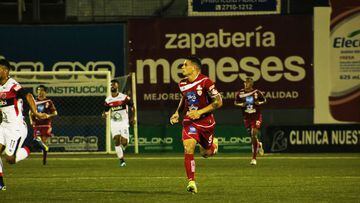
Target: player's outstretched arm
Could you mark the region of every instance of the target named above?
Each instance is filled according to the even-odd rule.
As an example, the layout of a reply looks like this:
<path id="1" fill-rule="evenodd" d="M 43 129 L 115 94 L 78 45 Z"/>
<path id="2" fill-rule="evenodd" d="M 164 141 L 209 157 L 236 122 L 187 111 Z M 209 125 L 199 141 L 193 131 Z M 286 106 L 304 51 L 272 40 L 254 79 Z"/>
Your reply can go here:
<path id="1" fill-rule="evenodd" d="M 175 112 L 170 118 L 170 122 L 172 125 L 179 122 L 179 113 L 178 113 L 183 107 L 184 102 L 184 98 L 182 96 L 179 102 L 178 106 Z"/>
<path id="2" fill-rule="evenodd" d="M 243 102 L 234 101 L 234 105 L 236 106 L 243 107 L 245 106 L 245 103 Z"/>
<path id="3" fill-rule="evenodd" d="M 258 91 L 259 95 L 259 97 L 258 101 L 255 101 L 256 106 L 257 105 L 261 105 L 267 102 L 266 98 L 261 91 Z"/>

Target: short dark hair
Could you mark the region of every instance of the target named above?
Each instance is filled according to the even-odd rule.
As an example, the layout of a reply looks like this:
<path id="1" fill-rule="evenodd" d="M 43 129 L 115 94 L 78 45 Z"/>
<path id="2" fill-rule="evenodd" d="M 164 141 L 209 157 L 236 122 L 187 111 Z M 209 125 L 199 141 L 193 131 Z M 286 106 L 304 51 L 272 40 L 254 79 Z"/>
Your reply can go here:
<path id="1" fill-rule="evenodd" d="M 11 67 L 11 66 L 9 62 L 5 59 L 0 59 L 0 66 L 4 66 L 9 72 Z"/>
<path id="2" fill-rule="evenodd" d="M 250 81 L 253 85 L 254 81 L 253 78 L 249 77 L 248 76 L 245 80 L 246 81 Z"/>
<path id="3" fill-rule="evenodd" d="M 120 82 L 118 80 L 114 79 L 110 81 L 112 82 L 110 83 L 118 83 L 116 84 L 120 85 Z"/>
<path id="4" fill-rule="evenodd" d="M 43 88 L 46 93 L 47 91 L 47 87 L 44 85 L 41 85 L 37 86 L 36 90 L 40 89 L 38 88 Z"/>
<path id="5" fill-rule="evenodd" d="M 184 59 L 191 61 L 194 65 L 195 64 L 200 70 L 202 66 L 201 59 L 199 57 L 193 56 L 189 56 Z"/>

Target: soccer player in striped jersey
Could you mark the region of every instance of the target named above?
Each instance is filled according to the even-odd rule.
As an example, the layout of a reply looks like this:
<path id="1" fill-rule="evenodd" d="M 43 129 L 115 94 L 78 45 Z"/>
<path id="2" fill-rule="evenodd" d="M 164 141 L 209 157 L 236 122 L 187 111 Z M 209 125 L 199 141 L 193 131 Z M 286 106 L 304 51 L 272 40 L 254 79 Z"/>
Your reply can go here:
<path id="1" fill-rule="evenodd" d="M 252 144 L 252 158 L 250 164 L 255 166 L 257 163 L 256 159 L 257 153 L 263 155 L 264 153 L 261 142 L 259 142 L 258 137 L 262 122 L 262 116 L 260 106 L 266 103 L 266 98 L 260 90 L 252 88 L 254 83 L 252 78 L 247 78 L 244 82 L 244 88 L 239 91 L 236 95 L 234 105 L 241 107 L 245 127 L 251 136 Z"/>
<path id="2" fill-rule="evenodd" d="M 43 150 L 43 165 L 46 165 L 46 161 L 48 149 L 49 149 L 47 145 L 46 144 L 47 139 L 52 136 L 52 118 L 56 116 L 57 116 L 57 111 L 54 104 L 51 99 L 47 98 L 46 95 L 47 90 L 46 86 L 42 85 L 39 85 L 36 89 L 37 94 L 36 103 L 37 111 L 48 115 L 48 119 L 37 119 L 30 110 L 29 112 L 30 124 L 32 125 L 33 129 L 33 134 L 34 138 L 39 144 Z"/>
<path id="3" fill-rule="evenodd" d="M 9 164 L 14 164 L 28 157 L 30 152 L 29 148 L 25 146 L 23 148 L 23 143 L 27 136 L 27 127 L 23 115 L 23 101 L 26 100 L 34 116 L 40 119 L 46 119 L 47 115 L 37 111 L 34 98 L 32 94 L 25 91 L 19 83 L 9 76 L 10 68 L 9 62 L 4 59 L 0 59 L 0 108 L 2 120 L 0 127 L 0 155 L 1 157 L 3 151 L 5 151 L 4 157 Z M 0 186 L 0 190 L 6 190 L 6 188 L 3 179 L 3 166 L 0 156 Z"/>
<path id="4" fill-rule="evenodd" d="M 134 125 L 135 119 L 134 121 L 135 109 L 133 102 L 130 97 L 120 92 L 119 93 L 119 89 L 120 83 L 116 80 L 111 80 L 111 96 L 109 96 L 105 99 L 103 117 L 104 117 L 111 112 L 110 117 L 111 115 L 111 120 L 110 124 L 112 137 L 115 143 L 115 150 L 118 157 L 120 161 L 120 167 L 126 166 L 124 158 L 124 151 L 129 141 L 129 123 Z M 129 121 L 129 108 L 131 111 L 131 117 Z"/>
<path id="5" fill-rule="evenodd" d="M 197 193 L 197 187 L 195 183 L 195 166 L 194 153 L 197 142 L 200 144 L 200 152 L 202 156 L 206 158 L 215 155 L 218 149 L 218 143 L 217 138 L 214 137 L 215 121 L 214 116 L 212 112 L 222 106 L 222 99 L 213 82 L 206 76 L 201 73 L 201 59 L 191 56 L 184 61 L 182 68 L 182 73 L 186 78 L 179 82 L 179 88 L 182 94 L 182 96 L 177 109 L 170 119 L 170 123 L 173 124 L 179 122 L 179 112 L 181 108 L 184 108 L 183 122 L 182 139 L 184 147 L 184 163 L 187 176 L 189 182 L 187 187 L 187 191 L 193 193 Z"/>

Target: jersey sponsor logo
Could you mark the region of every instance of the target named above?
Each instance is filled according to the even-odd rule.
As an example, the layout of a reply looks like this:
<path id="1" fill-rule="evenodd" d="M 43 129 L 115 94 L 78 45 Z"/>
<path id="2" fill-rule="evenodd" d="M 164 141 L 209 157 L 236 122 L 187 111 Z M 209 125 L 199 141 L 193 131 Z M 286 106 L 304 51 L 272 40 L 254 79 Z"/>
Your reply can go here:
<path id="1" fill-rule="evenodd" d="M 37 107 L 37 111 L 41 113 L 43 113 L 45 109 L 45 107 L 42 103 L 42 105 L 38 105 Z"/>
<path id="2" fill-rule="evenodd" d="M 189 104 L 190 105 L 194 105 L 199 103 L 199 101 L 195 93 L 196 92 L 190 91 L 192 92 L 187 92 L 186 95 L 187 100 Z"/>
<path id="3" fill-rule="evenodd" d="M 122 106 L 117 106 L 111 107 L 112 112 L 113 111 L 117 111 L 125 109 L 127 107 L 124 105 L 120 105 Z"/>
<path id="4" fill-rule="evenodd" d="M 250 96 L 246 97 L 246 104 L 252 104 L 250 105 L 254 104 L 254 98 L 255 97 Z"/>

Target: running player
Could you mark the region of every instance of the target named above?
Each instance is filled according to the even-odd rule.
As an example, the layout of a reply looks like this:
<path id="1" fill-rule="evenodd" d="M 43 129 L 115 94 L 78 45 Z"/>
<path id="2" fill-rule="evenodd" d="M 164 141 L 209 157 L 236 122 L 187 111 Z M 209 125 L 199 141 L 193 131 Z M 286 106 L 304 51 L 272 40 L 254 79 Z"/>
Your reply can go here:
<path id="1" fill-rule="evenodd" d="M 46 97 L 47 88 L 43 85 L 39 85 L 36 89 L 37 94 L 36 103 L 37 111 L 48 115 L 48 119 L 37 119 L 30 110 L 29 112 L 30 124 L 32 125 L 34 134 L 33 135 L 35 140 L 42 146 L 43 150 L 43 165 L 46 165 L 46 161 L 47 153 L 49 148 L 46 144 L 47 139 L 52 136 L 52 118 L 56 116 L 57 116 L 57 111 L 54 104 L 50 99 Z"/>
<path id="2" fill-rule="evenodd" d="M 254 83 L 252 78 L 247 78 L 244 82 L 244 89 L 241 89 L 236 95 L 234 105 L 241 107 L 245 127 L 251 136 L 252 144 L 252 158 L 250 164 L 255 166 L 257 162 L 256 159 L 257 153 L 263 156 L 264 152 L 262 147 L 262 143 L 258 141 L 258 136 L 262 122 L 262 116 L 260 106 L 266 102 L 266 99 L 261 91 L 253 88 L 253 83 Z"/>
<path id="3" fill-rule="evenodd" d="M 46 119 L 49 115 L 37 112 L 34 98 L 32 94 L 25 91 L 19 83 L 9 76 L 10 68 L 9 62 L 4 59 L 0 59 L 0 110 L 2 114 L 2 121 L 0 125 L 0 156 L 4 150 L 5 152 L 4 157 L 9 164 L 14 164 L 28 157 L 30 152 L 29 148 L 25 146 L 23 148 L 23 143 L 27 136 L 27 127 L 23 115 L 23 101 L 26 100 L 29 105 L 31 111 L 33 112 L 34 116 L 40 119 Z M 6 190 L 6 188 L 3 179 L 3 165 L 0 157 L 0 190 Z"/>
<path id="4" fill-rule="evenodd" d="M 182 96 L 177 109 L 170 119 L 170 123 L 173 124 L 179 122 L 179 110 L 184 107 L 182 137 L 184 148 L 185 159 L 184 160 L 185 168 L 187 176 L 189 182 L 187 187 L 187 191 L 193 193 L 197 193 L 197 187 L 195 181 L 195 166 L 194 153 L 197 142 L 200 144 L 200 152 L 202 156 L 206 158 L 215 155 L 218 149 L 218 140 L 214 136 L 215 120 L 212 112 L 222 106 L 222 99 L 213 82 L 206 76 L 201 73 L 201 59 L 191 56 L 184 61 L 182 68 L 182 73 L 186 78 L 179 82 L 179 88 L 182 94 Z"/>
<path id="5" fill-rule="evenodd" d="M 120 84 L 117 80 L 111 80 L 111 95 L 105 99 L 105 109 L 103 113 L 104 118 L 111 110 L 111 120 L 110 124 L 111 128 L 111 134 L 113 139 L 115 143 L 115 150 L 120 161 L 120 167 L 126 166 L 124 158 L 124 151 L 129 141 L 129 116 L 128 111 L 130 106 L 131 113 L 130 124 L 134 124 L 135 120 L 134 119 L 135 112 L 135 108 L 132 101 L 130 97 L 124 94 L 119 92 L 119 88 Z"/>

